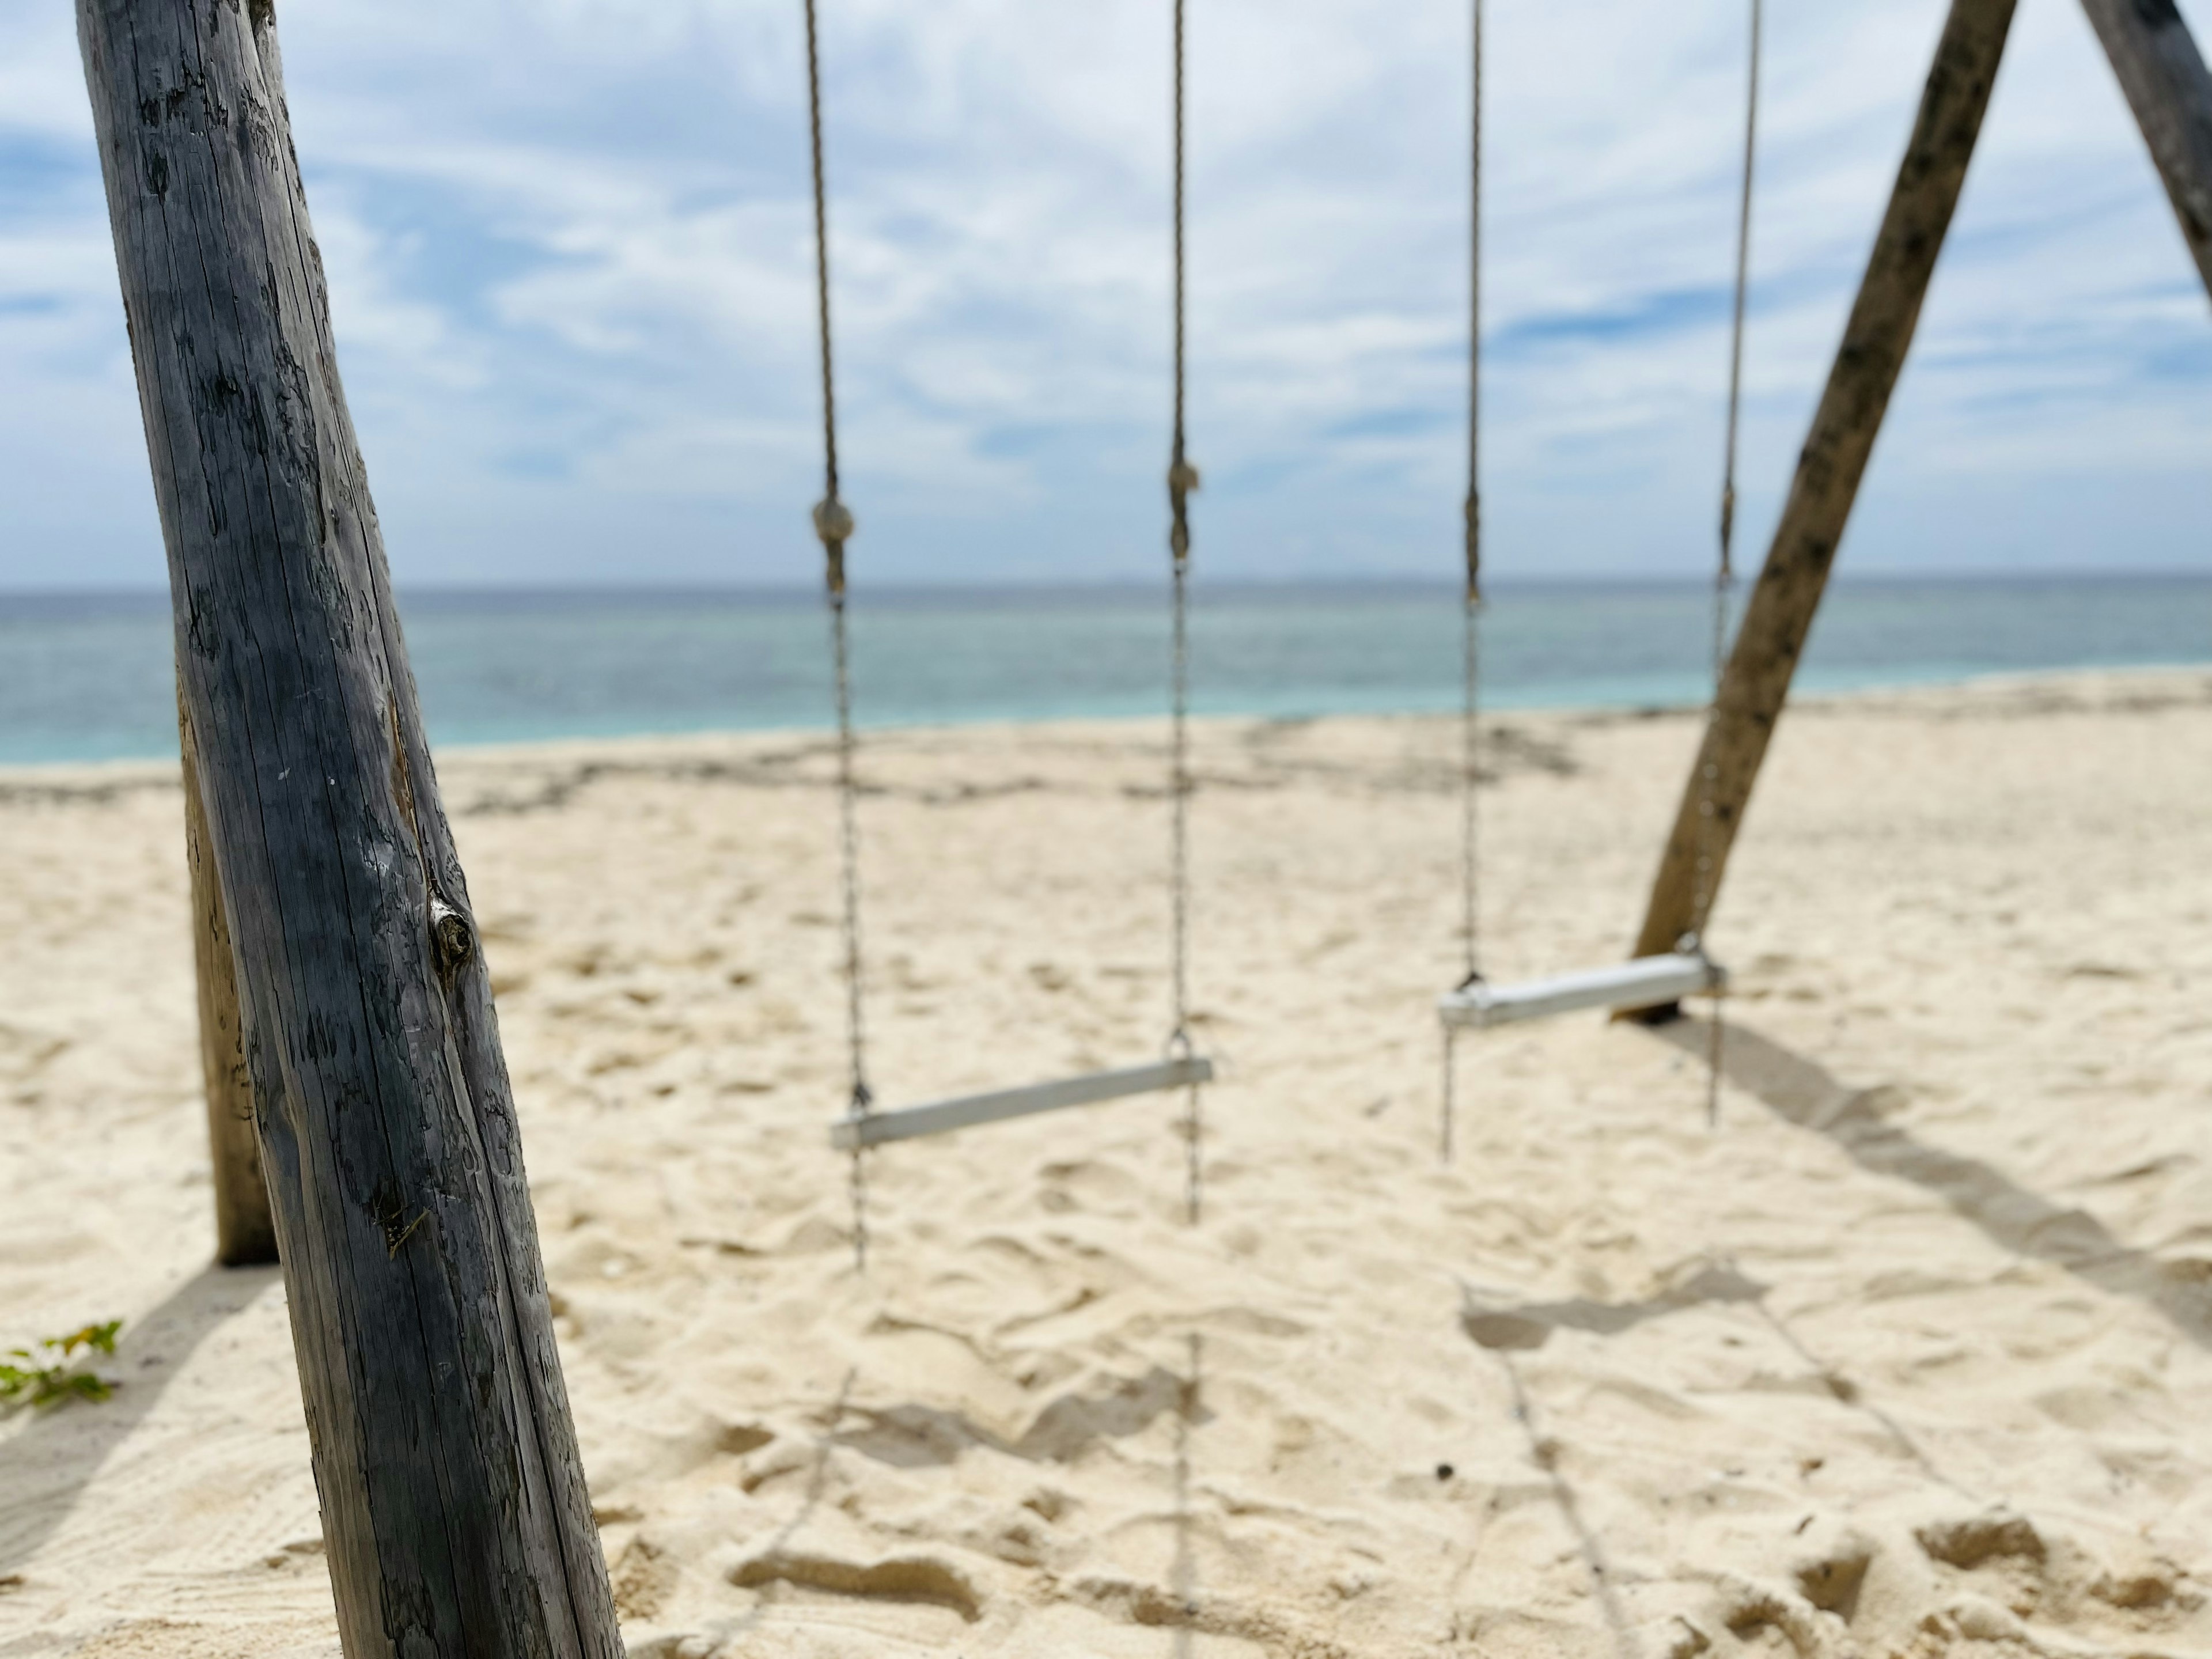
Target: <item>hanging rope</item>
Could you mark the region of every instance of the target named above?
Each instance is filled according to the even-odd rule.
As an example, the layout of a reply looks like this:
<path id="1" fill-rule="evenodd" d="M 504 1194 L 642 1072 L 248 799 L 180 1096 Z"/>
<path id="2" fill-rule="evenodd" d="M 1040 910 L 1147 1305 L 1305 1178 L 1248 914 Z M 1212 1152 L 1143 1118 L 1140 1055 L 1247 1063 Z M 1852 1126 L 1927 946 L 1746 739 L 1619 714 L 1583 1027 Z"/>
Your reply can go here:
<path id="1" fill-rule="evenodd" d="M 840 498 L 835 407 L 817 21 L 815 0 L 805 0 L 807 60 L 825 476 L 824 498 L 813 508 L 812 521 L 825 553 L 825 588 L 831 635 L 837 727 L 837 784 L 849 1068 L 849 1114 L 855 1118 L 868 1115 L 873 1097 L 866 1079 L 854 735 L 851 712 L 844 547 L 857 526 Z M 851 1154 L 850 1186 L 856 1269 L 866 1272 L 867 1249 L 864 1150 L 856 1144 Z"/>
<path id="2" fill-rule="evenodd" d="M 1470 193 L 1469 338 L 1468 487 L 1464 503 L 1465 580 L 1463 599 L 1462 804 L 1462 904 L 1467 985 L 1480 979 L 1478 814 L 1480 575 L 1480 356 L 1481 130 L 1483 0 L 1474 0 Z"/>
<path id="3" fill-rule="evenodd" d="M 1188 497 L 1200 484 L 1200 476 L 1186 453 L 1185 195 L 1185 0 L 1173 0 L 1173 419 L 1170 461 L 1167 478 L 1171 520 L 1172 636 L 1170 775 L 1173 1029 L 1168 1044 L 1170 1053 L 1188 1056 L 1194 1048 L 1188 1031 L 1188 808 L 1191 790 L 1188 738 L 1188 582 L 1189 545 Z M 1194 1225 L 1201 1218 L 1201 1106 L 1200 1088 L 1193 1084 L 1188 1093 L 1183 1133 L 1186 1144 L 1186 1218 Z"/>
<path id="4" fill-rule="evenodd" d="M 1700 836 L 1691 946 L 1702 957 L 1716 884 L 1718 764 L 1709 739 L 1717 726 L 1719 698 L 1724 680 L 1733 580 L 1733 540 L 1736 501 L 1735 489 L 1757 131 L 1763 0 L 1750 0 L 1749 59 L 1734 287 L 1723 489 L 1719 514 L 1718 562 L 1714 583 L 1711 627 L 1712 712 L 1709 717 L 1708 747 L 1700 777 Z M 1708 1125 L 1717 1123 L 1724 1033 L 1721 987 L 1715 985 L 1709 1031 Z"/>
<path id="5" fill-rule="evenodd" d="M 1764 0 L 1750 0 L 1749 53 L 1745 131 L 1739 204 L 1723 480 L 1719 526 L 1718 586 L 1724 591 L 1733 579 L 1732 547 L 1736 499 L 1735 483 L 1740 422 L 1741 378 L 1746 325 Z M 1716 636 L 1716 672 L 1726 665 L 1720 653 L 1722 636 Z"/>
<path id="6" fill-rule="evenodd" d="M 1463 506 L 1465 574 L 1462 611 L 1462 926 L 1466 972 L 1461 989 L 1481 981 L 1479 836 L 1480 637 L 1480 441 L 1483 0 L 1474 0 L 1470 191 L 1469 337 L 1468 489 Z M 1453 1158 L 1455 1107 L 1455 1029 L 1447 1024 L 1443 1036 L 1443 1104 L 1440 1137 L 1440 1154 L 1446 1163 Z"/>

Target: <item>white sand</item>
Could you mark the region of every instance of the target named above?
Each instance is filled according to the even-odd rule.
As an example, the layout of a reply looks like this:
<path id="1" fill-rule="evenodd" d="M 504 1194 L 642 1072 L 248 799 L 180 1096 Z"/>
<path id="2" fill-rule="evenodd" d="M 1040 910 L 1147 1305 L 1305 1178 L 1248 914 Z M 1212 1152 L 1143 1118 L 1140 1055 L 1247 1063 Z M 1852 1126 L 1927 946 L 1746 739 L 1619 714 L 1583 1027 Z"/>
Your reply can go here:
<path id="1" fill-rule="evenodd" d="M 872 1161 L 875 1273 L 851 1273 L 844 1164 L 824 1145 L 842 1075 L 830 807 L 818 742 L 769 736 L 451 755 L 441 769 L 487 931 L 584 1448 L 634 1656 L 2159 1655 L 2212 1652 L 2212 1189 L 2203 1159 L 2212 1054 L 2212 677 L 2177 673 L 1990 686 L 1802 706 L 1783 729 L 1714 933 L 1740 976 L 1720 1133 L 1705 1128 L 1701 1027 L 1662 1035 L 1580 1017 L 1468 1042 L 1458 1164 L 1438 1167 L 1433 995 L 1454 977 L 1455 811 L 1443 722 L 1216 723 L 1202 733 L 1196 993 L 1228 1079 L 1210 1094 L 1206 1224 L 1185 1230 L 1176 1101 L 1142 1098 L 887 1150 Z M 115 1401 L 0 1424 L 0 1656 L 325 1655 L 337 1651 L 279 1281 L 204 1268 L 211 1241 L 173 775 L 125 767 L 0 780 L 0 1345 L 124 1315 Z M 1164 839 L 1157 728 L 1100 726 L 905 735 L 872 746 L 865 809 L 876 1077 L 887 1102 L 1149 1057 L 1164 1036 Z M 1629 937 L 1695 731 L 1687 719 L 1526 717 L 1487 807 L 1493 968 L 1504 977 L 1609 960 Z"/>

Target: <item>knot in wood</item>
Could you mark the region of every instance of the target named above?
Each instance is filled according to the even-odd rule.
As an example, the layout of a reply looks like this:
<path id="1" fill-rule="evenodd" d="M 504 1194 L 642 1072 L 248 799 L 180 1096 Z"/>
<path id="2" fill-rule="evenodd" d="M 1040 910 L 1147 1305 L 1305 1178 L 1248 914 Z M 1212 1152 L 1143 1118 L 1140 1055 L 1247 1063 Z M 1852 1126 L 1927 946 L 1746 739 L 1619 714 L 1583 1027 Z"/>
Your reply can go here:
<path id="1" fill-rule="evenodd" d="M 474 952 L 473 933 L 467 919 L 464 915 L 434 892 L 429 902 L 433 940 L 440 969 L 444 974 L 452 975 L 470 960 Z"/>

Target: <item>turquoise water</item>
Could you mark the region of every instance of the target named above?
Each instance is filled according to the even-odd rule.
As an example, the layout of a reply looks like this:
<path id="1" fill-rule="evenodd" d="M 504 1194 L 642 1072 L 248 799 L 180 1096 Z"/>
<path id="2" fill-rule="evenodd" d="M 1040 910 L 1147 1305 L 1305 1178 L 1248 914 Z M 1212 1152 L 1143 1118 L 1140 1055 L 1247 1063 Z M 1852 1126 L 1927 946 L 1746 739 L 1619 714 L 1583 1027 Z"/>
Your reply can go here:
<path id="1" fill-rule="evenodd" d="M 817 596 L 793 592 L 420 593 L 402 600 L 410 650 L 434 741 L 459 744 L 697 730 L 820 726 L 830 718 L 824 625 Z M 1164 709 L 1168 625 L 1163 593 L 1126 589 L 1055 589 L 992 592 L 952 590 L 860 594 L 854 603 L 857 716 L 872 726 L 1152 714 Z M 1798 682 L 1809 690 L 1948 681 L 1996 672 L 2212 662 L 2212 576 L 1838 582 L 1826 600 Z M 1459 696 L 1459 617 L 1455 592 L 1440 585 L 1200 587 L 1192 623 L 1193 702 L 1199 712 L 1292 715 L 1453 708 Z M 175 751 L 167 600 L 161 595 L 0 595 L 0 763 L 169 755 Z M 1485 624 L 1486 700 L 1498 708 L 1671 705 L 1705 696 L 1708 597 L 1700 586 L 1684 585 L 1504 586 L 1492 598 Z"/>

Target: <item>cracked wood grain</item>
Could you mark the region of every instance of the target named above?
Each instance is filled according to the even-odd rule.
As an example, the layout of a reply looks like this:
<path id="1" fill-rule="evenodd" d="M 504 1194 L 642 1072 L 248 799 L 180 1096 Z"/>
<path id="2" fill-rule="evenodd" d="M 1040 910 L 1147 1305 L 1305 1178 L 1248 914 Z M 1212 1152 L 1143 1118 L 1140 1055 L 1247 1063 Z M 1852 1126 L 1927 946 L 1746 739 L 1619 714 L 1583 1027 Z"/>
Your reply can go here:
<path id="1" fill-rule="evenodd" d="M 342 1640 L 350 1659 L 619 1659 L 621 1648 L 562 1378 L 507 1077 L 466 890 L 427 749 L 369 490 L 337 374 L 323 275 L 291 142 L 271 6 L 261 0 L 77 0 L 79 30 L 171 582 L 179 679 L 212 862 L 230 931 L 243 1049 L 286 1284 Z"/>

